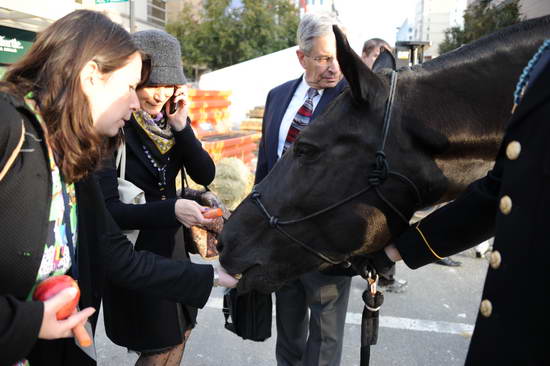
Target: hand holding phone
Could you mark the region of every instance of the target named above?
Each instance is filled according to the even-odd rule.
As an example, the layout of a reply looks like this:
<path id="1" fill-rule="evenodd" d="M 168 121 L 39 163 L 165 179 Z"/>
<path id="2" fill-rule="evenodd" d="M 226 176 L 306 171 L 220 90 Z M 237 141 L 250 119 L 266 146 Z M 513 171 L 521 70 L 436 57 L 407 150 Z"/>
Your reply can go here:
<path id="1" fill-rule="evenodd" d="M 175 86 L 173 93 L 166 103 L 164 108 L 165 114 L 168 118 L 168 123 L 177 131 L 184 129 L 187 125 L 188 116 L 188 112 L 186 96 L 186 89 L 183 85 L 181 86 Z"/>
<path id="2" fill-rule="evenodd" d="M 169 99 L 170 103 L 169 114 L 173 114 L 177 111 L 178 105 L 177 101 L 176 103 L 175 100 L 176 96 L 175 94 Z"/>

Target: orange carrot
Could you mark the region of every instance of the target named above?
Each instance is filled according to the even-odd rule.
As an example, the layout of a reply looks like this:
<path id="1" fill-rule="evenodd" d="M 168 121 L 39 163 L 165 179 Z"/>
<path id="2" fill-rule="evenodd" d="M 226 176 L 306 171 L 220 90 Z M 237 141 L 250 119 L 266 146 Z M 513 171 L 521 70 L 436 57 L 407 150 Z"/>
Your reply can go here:
<path id="1" fill-rule="evenodd" d="M 92 341 L 90 336 L 86 330 L 83 324 L 79 324 L 73 328 L 72 331 L 79 344 L 83 347 L 88 347 L 92 345 Z"/>
<path id="2" fill-rule="evenodd" d="M 204 212 L 203 213 L 203 217 L 209 219 L 220 217 L 223 215 L 223 212 L 221 208 L 216 208 L 212 209 L 209 209 Z"/>

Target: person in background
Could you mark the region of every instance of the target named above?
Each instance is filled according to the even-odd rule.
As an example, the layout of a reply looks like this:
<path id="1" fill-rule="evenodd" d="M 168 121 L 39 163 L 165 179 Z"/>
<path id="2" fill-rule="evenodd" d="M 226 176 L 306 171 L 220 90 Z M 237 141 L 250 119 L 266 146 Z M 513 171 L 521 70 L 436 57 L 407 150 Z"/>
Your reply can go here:
<path id="1" fill-rule="evenodd" d="M 215 175 L 215 164 L 195 136 L 190 124 L 184 85 L 186 80 L 182 70 L 180 45 L 176 38 L 161 30 L 146 30 L 132 34 L 133 40 L 150 62 L 151 70 L 148 80 L 137 88 L 140 110 L 134 111 L 123 129 L 126 152 L 126 164 L 125 179 L 133 183 L 145 192 L 146 204 L 125 204 L 119 200 L 116 163 L 112 158 L 106 168 L 97 173 L 107 207 L 122 230 L 140 229 L 135 246 L 136 251 L 146 250 L 168 258 L 174 254 L 175 236 L 181 226 L 208 225 L 211 220 L 204 219 L 202 213 L 206 208 L 191 200 L 179 198 L 176 192 L 176 176 L 184 169 L 196 183 L 206 186 L 211 183 Z M 109 283 L 104 301 L 104 310 L 107 334 L 113 342 L 141 354 L 135 365 L 180 365 L 186 342 L 196 321 L 196 308 L 128 289 Z M 187 277 L 185 281 L 206 289 L 212 286 L 210 281 Z M 172 106 L 177 106 L 175 113 L 169 113 Z M 188 260 L 188 256 L 181 259 Z"/>
<path id="2" fill-rule="evenodd" d="M 387 42 L 382 39 L 378 38 L 372 38 L 366 41 L 365 41 L 363 46 L 362 53 L 361 57 L 364 63 L 372 70 L 374 63 L 384 48 L 391 53 L 392 51 L 391 46 Z"/>
<path id="3" fill-rule="evenodd" d="M 297 53 L 298 60 L 305 71 L 304 75 L 276 87 L 269 92 L 265 108 L 255 181 L 256 184 L 262 181 L 282 155 L 289 149 L 301 130 L 314 121 L 341 92 L 346 84 L 339 67 L 336 57 L 336 44 L 332 26 L 338 22 L 329 15 L 308 13 L 302 18 L 297 31 L 298 48 Z M 318 272 L 310 272 L 285 285 L 275 293 L 276 301 L 276 324 L 277 328 L 276 357 L 277 365 L 331 366 L 338 366 L 341 360 L 345 321 L 351 281 L 350 277 L 325 275 Z"/>
<path id="4" fill-rule="evenodd" d="M 59 19 L 39 34 L 27 54 L 9 68 L 0 84 L 0 207 L 0 251 L 0 365 L 60 366 L 95 365 L 95 361 L 71 339 L 71 328 L 89 319 L 94 330 L 100 303 L 104 284 L 107 279 L 119 286 L 199 307 L 204 306 L 215 282 L 232 288 L 238 281 L 220 269 L 218 281 L 211 266 L 171 260 L 145 251 L 136 252 L 107 211 L 99 185 L 93 174 L 102 160 L 113 152 L 119 142 L 119 132 L 132 112 L 140 109 L 136 89 L 142 78 L 143 64 L 141 54 L 128 33 L 104 15 L 88 10 L 78 10 Z M 67 273 L 77 280 L 81 291 L 78 311 L 65 320 L 57 320 L 56 312 L 77 294 L 73 290 L 65 290 L 45 302 L 32 300 L 33 289 L 37 283 L 47 278 Z"/>

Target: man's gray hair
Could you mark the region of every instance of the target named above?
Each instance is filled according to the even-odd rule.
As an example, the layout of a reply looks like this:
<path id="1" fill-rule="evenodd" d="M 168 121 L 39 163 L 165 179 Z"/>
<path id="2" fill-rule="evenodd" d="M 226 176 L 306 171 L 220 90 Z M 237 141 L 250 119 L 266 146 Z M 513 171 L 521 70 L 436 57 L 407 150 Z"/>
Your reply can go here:
<path id="1" fill-rule="evenodd" d="M 299 49 L 303 51 L 304 53 L 309 54 L 313 46 L 313 41 L 315 37 L 322 37 L 333 33 L 332 25 L 336 24 L 341 27 L 340 21 L 328 13 L 308 13 L 304 15 L 299 24 L 297 32 L 297 41 Z"/>

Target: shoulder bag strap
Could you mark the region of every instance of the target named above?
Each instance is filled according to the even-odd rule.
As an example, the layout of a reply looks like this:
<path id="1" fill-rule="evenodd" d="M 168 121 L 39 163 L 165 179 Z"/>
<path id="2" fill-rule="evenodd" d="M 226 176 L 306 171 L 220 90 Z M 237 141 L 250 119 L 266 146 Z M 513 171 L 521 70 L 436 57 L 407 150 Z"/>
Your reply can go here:
<path id="1" fill-rule="evenodd" d="M 124 179 L 125 179 L 126 156 L 126 148 L 125 141 L 122 141 L 121 145 L 118 147 L 117 152 L 116 161 L 116 169 L 118 170 L 120 166 L 120 169 L 119 178 Z"/>

